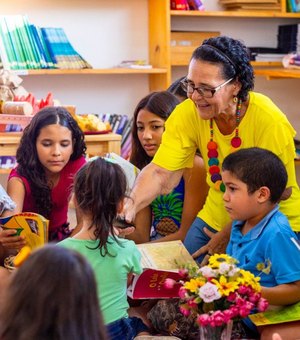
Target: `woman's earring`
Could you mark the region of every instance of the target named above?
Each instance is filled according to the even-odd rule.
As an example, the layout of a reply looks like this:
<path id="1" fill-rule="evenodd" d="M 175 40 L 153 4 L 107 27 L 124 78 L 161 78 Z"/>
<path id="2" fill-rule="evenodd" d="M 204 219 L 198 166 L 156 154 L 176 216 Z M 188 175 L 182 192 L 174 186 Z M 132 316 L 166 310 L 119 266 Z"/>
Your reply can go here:
<path id="1" fill-rule="evenodd" d="M 237 103 L 238 99 L 238 97 L 236 96 L 233 97 L 233 102 L 236 103 Z"/>

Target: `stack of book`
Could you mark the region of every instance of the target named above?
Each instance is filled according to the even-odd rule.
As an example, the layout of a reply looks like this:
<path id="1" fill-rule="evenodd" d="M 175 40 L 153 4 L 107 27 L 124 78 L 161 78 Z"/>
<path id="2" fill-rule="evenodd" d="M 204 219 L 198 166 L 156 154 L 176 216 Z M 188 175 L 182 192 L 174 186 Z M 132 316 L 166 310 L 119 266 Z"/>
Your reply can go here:
<path id="1" fill-rule="evenodd" d="M 91 66 L 73 47 L 67 37 L 63 28 L 51 27 L 39 27 L 30 23 L 26 16 L 18 15 L 6 15 L 0 17 L 0 47 L 1 67 L 7 69 L 15 70 L 32 69 L 50 69 L 54 68 L 69 69 L 74 69 L 91 68 Z"/>
<path id="2" fill-rule="evenodd" d="M 219 0 L 220 3 L 224 6 L 226 10 L 234 10 L 251 11 L 262 10 L 267 11 L 265 10 L 276 11 L 280 11 L 281 7 L 280 0 Z"/>
<path id="3" fill-rule="evenodd" d="M 107 113 L 105 114 L 99 114 L 99 119 L 100 119 L 104 122 L 108 122 L 110 125 L 113 133 L 116 133 L 122 135 L 121 144 L 121 156 L 126 159 L 128 159 L 130 155 L 131 147 L 131 132 L 133 123 L 133 119 L 128 117 L 127 115 L 117 114 L 111 114 Z"/>

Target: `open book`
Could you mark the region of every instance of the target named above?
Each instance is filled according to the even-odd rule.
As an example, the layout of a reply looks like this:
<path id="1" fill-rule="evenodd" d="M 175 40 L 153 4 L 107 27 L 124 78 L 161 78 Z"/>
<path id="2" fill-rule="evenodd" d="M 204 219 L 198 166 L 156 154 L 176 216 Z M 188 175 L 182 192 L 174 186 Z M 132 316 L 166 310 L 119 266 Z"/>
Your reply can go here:
<path id="1" fill-rule="evenodd" d="M 115 153 L 112 152 L 107 154 L 106 153 L 106 157 L 114 160 L 114 162 L 120 165 L 120 166 L 123 170 L 126 176 L 128 187 L 129 194 L 132 189 L 137 176 L 139 174 L 140 170 L 135 166 L 131 163 Z"/>
<path id="2" fill-rule="evenodd" d="M 271 324 L 275 324 L 289 322 L 296 321 L 300 320 L 300 302 L 297 303 L 292 305 L 282 307 L 282 308 L 274 310 L 270 310 L 260 313 L 249 315 L 250 318 L 253 323 L 257 326 L 262 326 Z"/>
<path id="3" fill-rule="evenodd" d="M 0 226 L 4 229 L 15 229 L 17 232 L 17 236 L 25 236 L 27 244 L 31 249 L 33 249 L 39 246 L 43 245 L 48 242 L 48 227 L 49 221 L 41 215 L 35 213 L 27 212 L 23 212 L 21 213 L 6 217 L 0 217 Z"/>
<path id="4" fill-rule="evenodd" d="M 164 287 L 164 282 L 168 277 L 177 281 L 182 278 L 178 272 L 182 268 L 187 265 L 197 266 L 197 264 L 188 252 L 181 241 L 173 241 L 154 243 L 154 242 L 136 245 L 142 254 L 142 266 L 144 269 L 140 275 L 135 275 L 132 282 L 127 291 L 127 295 L 133 299 L 169 298 L 174 297 L 178 297 L 178 292 L 181 285 L 175 285 L 172 289 Z"/>

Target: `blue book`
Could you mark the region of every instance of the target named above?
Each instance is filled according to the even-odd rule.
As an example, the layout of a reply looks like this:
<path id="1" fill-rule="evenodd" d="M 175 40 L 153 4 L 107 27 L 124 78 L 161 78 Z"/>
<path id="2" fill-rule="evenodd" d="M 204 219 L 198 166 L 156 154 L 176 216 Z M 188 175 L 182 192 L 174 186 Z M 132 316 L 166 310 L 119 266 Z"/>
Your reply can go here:
<path id="1" fill-rule="evenodd" d="M 57 46 L 58 42 L 53 28 L 49 27 L 41 27 L 40 29 L 46 45 L 50 56 L 54 65 L 58 67 L 58 62 L 56 56 Z"/>
<path id="2" fill-rule="evenodd" d="M 30 24 L 28 27 L 28 31 L 30 35 L 32 43 L 39 56 L 41 65 L 41 68 L 46 68 L 44 69 L 53 68 L 53 63 L 50 57 L 50 62 L 48 59 L 44 48 L 38 34 L 36 25 Z"/>
<path id="3" fill-rule="evenodd" d="M 116 131 L 117 134 L 121 134 L 122 135 L 124 128 L 128 120 L 128 116 L 126 115 L 122 115 L 121 120 L 118 127 Z"/>

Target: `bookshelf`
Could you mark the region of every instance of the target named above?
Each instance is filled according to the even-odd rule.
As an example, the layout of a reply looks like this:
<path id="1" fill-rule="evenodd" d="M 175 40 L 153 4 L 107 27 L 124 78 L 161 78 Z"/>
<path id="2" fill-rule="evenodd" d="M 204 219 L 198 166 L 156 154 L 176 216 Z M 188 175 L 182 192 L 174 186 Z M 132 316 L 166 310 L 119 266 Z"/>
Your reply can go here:
<path id="1" fill-rule="evenodd" d="M 2 14 L 27 14 L 30 21 L 39 26 L 63 26 L 70 41 L 78 52 L 95 68 L 84 70 L 33 70 L 17 73 L 24 79 L 23 86 L 41 98 L 52 89 L 54 96 L 64 104 L 74 104 L 78 113 L 98 113 L 107 112 L 131 115 L 138 100 L 150 91 L 165 89 L 178 76 L 186 73 L 187 65 L 172 66 L 170 42 L 172 30 L 217 30 L 224 34 L 243 39 L 246 44 L 269 46 L 277 39 L 274 30 L 279 24 L 300 22 L 300 13 L 286 13 L 285 0 L 281 0 L 281 10 L 276 12 L 262 11 L 223 11 L 217 0 L 204 0 L 206 12 L 192 11 L 170 11 L 170 0 L 132 0 L 125 2 L 121 0 L 89 0 L 85 2 L 78 0 L 71 1 L 39 0 L 14 0 L 1 2 L 0 9 Z M 258 78 L 270 79 L 295 80 L 299 77 L 299 70 L 282 70 L 279 63 L 253 63 Z M 145 70 L 121 69 L 112 67 L 122 60 L 146 59 L 154 68 Z"/>

